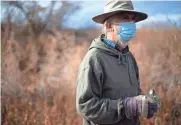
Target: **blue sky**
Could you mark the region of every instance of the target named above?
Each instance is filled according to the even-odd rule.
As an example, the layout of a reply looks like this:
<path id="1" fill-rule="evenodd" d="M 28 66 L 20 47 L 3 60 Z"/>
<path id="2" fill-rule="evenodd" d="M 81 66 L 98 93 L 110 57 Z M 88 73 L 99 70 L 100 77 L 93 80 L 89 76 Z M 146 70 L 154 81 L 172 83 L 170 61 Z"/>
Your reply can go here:
<path id="1" fill-rule="evenodd" d="M 149 18 L 146 20 L 139 23 L 138 22 L 138 26 L 140 26 L 143 24 L 147 24 L 153 22 L 168 22 L 168 19 L 177 23 L 177 24 L 181 24 L 181 1 L 133 1 L 133 3 L 135 10 L 144 12 L 148 14 Z M 100 26 L 100 25 L 93 22 L 91 18 L 94 16 L 103 12 L 104 5 L 104 1 L 100 0 L 94 1 L 96 0 L 92 1 L 83 0 L 81 3 L 81 9 L 70 17 L 68 21 L 64 24 L 70 27 L 77 28 L 81 28 L 95 26 Z"/>
<path id="2" fill-rule="evenodd" d="M 144 21 L 137 23 L 137 27 L 139 27 L 145 24 L 149 24 L 153 23 L 162 22 L 159 24 L 167 24 L 168 22 L 168 20 L 176 22 L 176 24 L 180 25 L 181 27 L 181 1 L 136 1 L 134 0 L 133 3 L 135 10 L 147 13 L 149 18 Z M 80 28 L 95 27 L 100 27 L 101 25 L 96 23 L 92 21 L 92 17 L 93 17 L 99 14 L 103 13 L 104 5 L 104 0 L 83 0 L 79 1 L 75 0 L 71 0 L 71 2 L 79 2 L 80 4 L 81 9 L 78 11 L 72 14 L 64 24 L 67 27 L 78 29 Z M 41 5 L 46 7 L 50 2 L 51 1 L 47 1 L 41 0 L 39 1 Z M 62 4 L 58 3 L 57 2 L 56 7 L 60 7 L 61 5 Z"/>

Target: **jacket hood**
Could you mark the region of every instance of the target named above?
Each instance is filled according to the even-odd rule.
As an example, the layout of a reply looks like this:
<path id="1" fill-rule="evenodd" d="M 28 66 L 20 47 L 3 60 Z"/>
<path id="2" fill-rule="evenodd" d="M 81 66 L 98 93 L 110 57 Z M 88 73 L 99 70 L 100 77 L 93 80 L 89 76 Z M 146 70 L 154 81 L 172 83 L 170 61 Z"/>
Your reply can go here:
<path id="1" fill-rule="evenodd" d="M 105 44 L 103 41 L 105 37 L 105 34 L 100 35 L 98 38 L 97 38 L 93 40 L 88 50 L 90 50 L 94 48 L 96 48 L 102 50 L 103 52 L 112 56 L 114 56 L 118 58 L 118 62 L 120 65 L 120 62 L 123 62 L 124 64 L 125 60 L 125 59 L 123 55 L 127 55 L 129 52 L 129 48 L 128 46 L 120 51 L 115 49 L 116 48 L 113 48 Z"/>

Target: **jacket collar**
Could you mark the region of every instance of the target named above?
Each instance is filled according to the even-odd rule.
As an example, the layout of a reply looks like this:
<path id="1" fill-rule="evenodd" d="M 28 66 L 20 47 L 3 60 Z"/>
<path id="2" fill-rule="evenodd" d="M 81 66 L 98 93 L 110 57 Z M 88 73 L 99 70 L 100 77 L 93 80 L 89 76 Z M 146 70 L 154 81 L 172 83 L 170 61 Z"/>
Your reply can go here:
<path id="1" fill-rule="evenodd" d="M 101 37 L 101 41 L 103 42 L 108 46 L 121 52 L 123 53 L 121 54 L 125 54 L 129 52 L 129 47 L 128 46 L 124 47 L 126 48 L 120 49 L 120 46 L 117 44 L 113 42 L 112 41 L 105 38 L 105 34 L 102 34 Z"/>

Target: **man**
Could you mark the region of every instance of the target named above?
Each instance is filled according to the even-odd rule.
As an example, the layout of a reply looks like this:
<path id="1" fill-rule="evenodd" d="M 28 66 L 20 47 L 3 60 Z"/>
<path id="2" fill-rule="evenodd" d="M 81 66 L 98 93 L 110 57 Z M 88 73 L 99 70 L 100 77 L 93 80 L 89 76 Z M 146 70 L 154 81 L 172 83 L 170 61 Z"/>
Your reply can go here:
<path id="1" fill-rule="evenodd" d="M 83 118 L 83 125 L 139 125 L 139 115 L 143 116 L 147 118 L 151 118 L 157 110 L 157 103 L 152 103 L 146 100 L 144 95 L 140 95 L 141 91 L 139 81 L 139 76 L 138 67 L 136 63 L 135 58 L 129 50 L 128 44 L 132 40 L 134 36 L 136 31 L 136 27 L 135 23 L 139 21 L 143 20 L 147 18 L 147 14 L 135 11 L 134 12 L 133 6 L 131 1 L 107 0 L 105 4 L 104 13 L 93 18 L 95 22 L 103 24 L 104 34 L 94 40 L 89 48 L 89 50 L 83 60 L 80 66 L 77 80 L 77 84 L 76 107 L 78 112 Z"/>

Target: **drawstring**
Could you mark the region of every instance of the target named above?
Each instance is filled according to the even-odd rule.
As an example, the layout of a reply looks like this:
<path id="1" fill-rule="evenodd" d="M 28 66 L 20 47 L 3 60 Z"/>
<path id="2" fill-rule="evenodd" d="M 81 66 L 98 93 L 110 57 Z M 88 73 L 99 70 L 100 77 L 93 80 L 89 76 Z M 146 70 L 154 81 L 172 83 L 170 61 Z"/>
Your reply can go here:
<path id="1" fill-rule="evenodd" d="M 128 67 L 128 74 L 130 82 L 131 86 L 132 84 L 130 73 L 130 69 L 129 65 L 130 67 L 129 63 L 129 59 L 128 61 L 127 56 L 124 58 L 123 54 L 119 52 L 118 53 L 118 62 L 119 66 L 122 62 L 122 64 L 126 64 L 127 61 Z M 126 52 L 126 54 L 127 54 L 127 53 Z"/>
<path id="2" fill-rule="evenodd" d="M 130 73 L 130 67 L 129 62 L 127 56 L 126 59 L 128 63 L 127 62 L 128 66 L 128 73 L 131 86 L 132 84 Z"/>
<path id="3" fill-rule="evenodd" d="M 121 55 L 122 54 L 118 53 L 118 63 L 120 66 L 121 63 L 121 59 L 120 61 Z"/>
<path id="4" fill-rule="evenodd" d="M 124 64 L 125 64 L 125 60 L 123 54 L 119 52 L 118 53 L 118 62 L 119 66 L 121 63 Z"/>
<path id="5" fill-rule="evenodd" d="M 104 37 L 102 41 L 109 47 L 107 48 L 109 48 L 113 50 L 114 52 L 118 53 L 118 63 L 120 66 L 121 62 L 123 64 L 127 63 L 125 61 L 125 59 L 122 52 L 120 52 L 120 46 L 117 44 L 105 38 Z M 127 47 L 126 46 L 125 51 L 129 51 L 129 48 Z M 113 48 L 115 49 L 112 49 Z M 126 52 L 126 54 L 127 54 L 127 53 Z"/>

